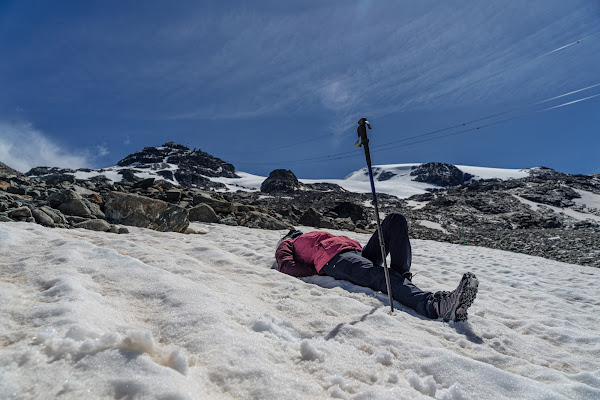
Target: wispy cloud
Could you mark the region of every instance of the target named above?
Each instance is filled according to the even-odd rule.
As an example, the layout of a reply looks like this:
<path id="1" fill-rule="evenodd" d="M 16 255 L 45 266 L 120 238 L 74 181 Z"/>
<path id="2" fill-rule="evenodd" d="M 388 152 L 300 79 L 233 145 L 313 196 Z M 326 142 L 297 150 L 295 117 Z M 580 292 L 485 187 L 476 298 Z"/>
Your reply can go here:
<path id="1" fill-rule="evenodd" d="M 107 146 L 103 144 L 104 145 L 96 146 L 96 150 L 99 157 L 104 157 L 108 155 L 110 153 Z"/>
<path id="2" fill-rule="evenodd" d="M 575 75 L 571 73 L 571 57 L 556 57 L 553 64 L 538 63 L 471 86 L 466 90 L 454 90 L 556 47 L 593 28 L 585 25 L 587 11 L 561 5 L 555 0 L 550 7 L 556 10 L 539 16 L 535 6 L 515 5 L 508 7 L 500 1 L 474 7 L 457 3 L 435 5 L 379 5 L 374 2 L 357 3 L 357 8 L 327 3 L 284 15 L 243 9 L 223 19 L 201 19 L 201 25 L 213 33 L 217 46 L 193 53 L 196 58 L 187 55 L 180 65 L 164 64 L 153 67 L 169 69 L 152 73 L 186 84 L 171 92 L 172 103 L 182 105 L 167 119 L 220 118 L 241 118 L 281 113 L 329 111 L 337 121 L 332 123 L 335 131 L 358 115 L 365 113 L 382 115 L 416 104 L 415 109 L 470 107 L 484 103 L 492 105 L 534 95 L 543 97 L 552 88 L 559 90 L 570 85 L 574 75 L 582 79 L 591 75 L 582 66 Z M 183 48 L 191 47 L 199 40 L 198 31 L 184 24 L 185 29 L 173 33 Z"/>
<path id="3" fill-rule="evenodd" d="M 74 151 L 64 147 L 51 139 L 43 133 L 27 123 L 12 123 L 0 122 L 0 161 L 17 170 L 25 172 L 36 166 L 42 166 L 72 168 L 77 168 L 90 166 L 94 157 L 87 151 Z M 103 149 L 98 149 L 101 154 Z"/>

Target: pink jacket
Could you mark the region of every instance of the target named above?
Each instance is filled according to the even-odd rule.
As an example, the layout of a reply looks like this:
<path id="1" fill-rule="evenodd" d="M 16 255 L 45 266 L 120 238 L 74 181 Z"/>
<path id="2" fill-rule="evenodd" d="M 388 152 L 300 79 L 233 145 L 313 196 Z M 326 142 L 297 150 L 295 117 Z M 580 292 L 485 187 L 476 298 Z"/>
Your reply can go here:
<path id="1" fill-rule="evenodd" d="M 350 250 L 359 250 L 363 249 L 359 243 L 345 236 L 336 236 L 326 232 L 310 232 L 301 235 L 291 240 L 285 240 L 278 247 L 276 251 L 276 259 L 279 271 L 296 277 L 300 277 L 314 275 L 320 272 L 324 265 L 328 262 L 336 255 L 342 252 Z"/>

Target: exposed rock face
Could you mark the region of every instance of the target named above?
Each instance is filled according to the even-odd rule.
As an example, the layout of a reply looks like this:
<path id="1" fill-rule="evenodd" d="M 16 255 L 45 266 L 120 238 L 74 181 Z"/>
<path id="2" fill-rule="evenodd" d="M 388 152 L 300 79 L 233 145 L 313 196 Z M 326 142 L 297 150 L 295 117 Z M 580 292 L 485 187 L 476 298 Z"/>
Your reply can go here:
<path id="1" fill-rule="evenodd" d="M 396 174 L 390 171 L 384 171 L 380 173 L 379 173 L 377 177 L 377 180 L 380 181 L 385 181 L 390 179 L 395 176 L 396 176 Z"/>
<path id="2" fill-rule="evenodd" d="M 421 182 L 425 182 L 445 187 L 458 186 L 470 180 L 473 176 L 469 174 L 464 173 L 454 165 L 434 162 L 432 163 L 426 163 L 414 168 L 415 169 L 411 172 L 411 176 L 416 176 L 415 181 Z"/>
<path id="3" fill-rule="evenodd" d="M 143 150 L 132 154 L 126 157 L 117 163 L 118 166 L 130 166 L 135 165 L 138 169 L 140 164 L 158 164 L 158 167 L 165 163 L 177 165 L 180 177 L 187 176 L 193 177 L 197 175 L 215 177 L 226 177 L 233 178 L 237 177 L 233 165 L 225 162 L 207 153 L 195 149 L 192 151 L 187 147 L 171 142 L 169 142 L 160 147 L 147 147 Z"/>
<path id="4" fill-rule="evenodd" d="M 294 173 L 292 171 L 283 169 L 276 169 L 270 173 L 267 179 L 262 183 L 260 188 L 261 192 L 266 193 L 292 193 L 295 191 L 300 189 L 300 184 Z"/>
<path id="5" fill-rule="evenodd" d="M 131 194 L 112 192 L 109 196 L 105 206 L 106 216 L 107 219 L 116 223 L 152 229 L 159 231 L 165 231 L 184 232 L 189 225 L 188 210 L 175 205 L 159 200 L 152 199 L 142 196 Z"/>

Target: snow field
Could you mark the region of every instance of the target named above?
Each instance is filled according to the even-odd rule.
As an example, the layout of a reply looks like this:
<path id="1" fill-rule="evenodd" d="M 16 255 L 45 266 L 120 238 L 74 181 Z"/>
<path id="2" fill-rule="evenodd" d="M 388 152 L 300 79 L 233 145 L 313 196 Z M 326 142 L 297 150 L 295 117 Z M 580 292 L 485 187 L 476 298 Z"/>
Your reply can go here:
<path id="1" fill-rule="evenodd" d="M 428 189 L 439 187 L 428 183 L 414 181 L 411 175 L 412 168 L 422 164 L 411 163 L 403 164 L 377 165 L 372 167 L 376 179 L 381 172 L 390 172 L 396 175 L 385 181 L 375 180 L 376 192 L 391 194 L 403 199 L 414 195 L 426 193 Z M 359 193 L 371 193 L 371 189 L 367 169 L 364 168 L 351 173 L 343 179 L 298 179 L 304 184 L 327 183 L 336 184 L 349 191 Z M 456 166 L 463 171 L 473 175 L 478 179 L 489 179 L 496 178 L 501 179 L 522 178 L 528 176 L 531 170 L 526 170 L 462 166 Z M 259 176 L 247 173 L 236 171 L 240 178 L 210 178 L 211 180 L 225 184 L 228 190 L 233 191 L 239 190 L 258 191 L 266 177 Z"/>
<path id="2" fill-rule="evenodd" d="M 192 224 L 208 232 L 204 235 L 185 235 L 132 228 L 128 236 L 80 230 L 49 229 L 32 223 L 0 223 L 0 398 L 154 398 L 158 399 L 305 398 L 449 399 L 484 398 L 600 398 L 600 347 L 598 321 L 600 310 L 599 270 L 495 250 L 413 240 L 413 281 L 424 290 L 454 290 L 463 272 L 472 271 L 480 278 L 480 290 L 467 323 L 449 324 L 425 319 L 396 303 L 396 312 L 390 314 L 386 295 L 320 275 L 299 280 L 272 270 L 275 242 L 285 233 L 209 224 Z M 332 231 L 366 243 L 367 235 Z"/>

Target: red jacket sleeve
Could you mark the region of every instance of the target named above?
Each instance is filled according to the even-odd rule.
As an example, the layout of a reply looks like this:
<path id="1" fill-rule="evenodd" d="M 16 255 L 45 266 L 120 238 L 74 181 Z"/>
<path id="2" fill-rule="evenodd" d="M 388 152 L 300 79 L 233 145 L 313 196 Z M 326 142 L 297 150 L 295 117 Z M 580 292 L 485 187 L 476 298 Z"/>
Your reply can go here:
<path id="1" fill-rule="evenodd" d="M 317 272 L 313 265 L 309 265 L 302 263 L 297 263 L 294 257 L 294 248 L 292 240 L 284 240 L 278 247 L 275 255 L 279 271 L 286 274 L 297 277 L 302 277 L 316 275 Z"/>

